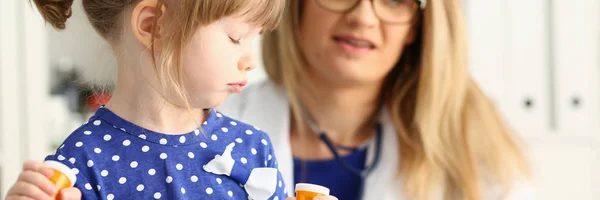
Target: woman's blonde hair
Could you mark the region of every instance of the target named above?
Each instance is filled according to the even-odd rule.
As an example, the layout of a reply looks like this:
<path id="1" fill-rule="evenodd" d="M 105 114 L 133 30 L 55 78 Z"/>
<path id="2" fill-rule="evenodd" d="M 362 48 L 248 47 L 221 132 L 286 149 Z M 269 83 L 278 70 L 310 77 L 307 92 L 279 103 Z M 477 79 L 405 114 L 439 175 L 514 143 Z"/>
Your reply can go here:
<path id="1" fill-rule="evenodd" d="M 500 117 L 494 106 L 469 75 L 467 68 L 467 48 L 464 21 L 459 0 L 431 0 L 413 25 L 417 34 L 416 41 L 405 48 L 402 56 L 394 68 L 387 76 L 381 92 L 381 98 L 390 114 L 399 138 L 398 154 L 401 159 L 397 173 L 409 199 L 431 199 L 442 193 L 443 199 L 454 199 L 459 198 L 473 200 L 482 199 L 485 192 L 496 184 L 500 185 L 505 194 L 515 181 L 529 179 L 529 167 L 519 140 Z M 264 36 L 263 43 L 263 58 L 268 77 L 276 83 L 285 87 L 291 104 L 294 119 L 296 124 L 306 124 L 303 118 L 298 93 L 301 87 L 315 87 L 307 84 L 306 63 L 299 46 L 299 23 L 302 7 L 301 0 L 291 0 L 288 6 L 279 29 Z"/>
<path id="2" fill-rule="evenodd" d="M 168 30 L 161 34 L 162 45 L 159 59 L 153 53 L 154 68 L 163 89 L 171 89 L 184 99 L 189 109 L 189 104 L 184 85 L 184 76 L 182 66 L 182 52 L 199 26 L 209 24 L 224 17 L 233 16 L 243 16 L 247 22 L 260 27 L 267 31 L 276 28 L 283 14 L 285 0 L 157 0 L 157 7 L 166 6 L 170 12 L 163 13 L 167 21 L 162 28 Z M 124 26 L 123 13 L 143 0 L 81 0 L 89 20 L 96 31 L 111 44 L 117 44 L 122 37 Z M 65 29 L 67 18 L 71 17 L 71 6 L 74 0 L 33 0 L 38 9 L 47 22 L 57 29 Z M 156 25 L 158 17 L 156 17 L 154 23 L 153 39 L 156 32 Z M 156 9 L 156 16 L 162 16 L 161 9 Z M 156 47 L 152 43 L 152 51 Z"/>

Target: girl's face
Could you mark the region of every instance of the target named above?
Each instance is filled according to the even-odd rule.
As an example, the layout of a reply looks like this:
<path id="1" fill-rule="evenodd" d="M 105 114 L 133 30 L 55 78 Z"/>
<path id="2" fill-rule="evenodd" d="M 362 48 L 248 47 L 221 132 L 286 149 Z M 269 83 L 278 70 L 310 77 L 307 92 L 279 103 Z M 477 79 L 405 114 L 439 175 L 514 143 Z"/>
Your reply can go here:
<path id="1" fill-rule="evenodd" d="M 242 18 L 236 17 L 226 17 L 208 25 L 199 27 L 184 50 L 182 62 L 185 83 L 191 106 L 198 108 L 214 108 L 220 104 L 232 93 L 239 93 L 247 83 L 246 73 L 255 68 L 255 64 L 253 60 L 252 47 L 253 40 L 258 36 L 261 29 L 253 26 L 245 22 Z"/>

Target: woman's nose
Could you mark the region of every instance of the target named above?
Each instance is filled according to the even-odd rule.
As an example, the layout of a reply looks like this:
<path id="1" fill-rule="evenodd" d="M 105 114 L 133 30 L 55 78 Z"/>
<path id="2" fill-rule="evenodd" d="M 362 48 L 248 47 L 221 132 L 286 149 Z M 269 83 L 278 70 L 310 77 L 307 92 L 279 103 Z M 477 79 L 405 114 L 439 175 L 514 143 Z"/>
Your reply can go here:
<path id="1" fill-rule="evenodd" d="M 369 27 L 377 25 L 379 23 L 379 19 L 374 11 L 373 4 L 372 0 L 360 0 L 359 4 L 351 10 L 345 14 L 346 20 L 350 23 L 357 26 Z"/>

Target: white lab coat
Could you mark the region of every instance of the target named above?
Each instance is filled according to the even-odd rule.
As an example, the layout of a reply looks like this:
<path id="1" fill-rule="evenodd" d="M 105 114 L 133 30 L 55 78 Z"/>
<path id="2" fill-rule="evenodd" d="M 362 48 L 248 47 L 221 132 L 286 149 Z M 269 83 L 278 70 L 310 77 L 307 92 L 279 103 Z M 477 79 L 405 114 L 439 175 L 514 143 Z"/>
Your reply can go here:
<path id="1" fill-rule="evenodd" d="M 270 81 L 266 80 L 247 86 L 241 94 L 233 94 L 218 110 L 230 117 L 255 126 L 267 133 L 271 138 L 279 164 L 280 169 L 289 192 L 294 191 L 293 168 L 293 160 L 290 142 L 290 109 L 286 94 L 283 89 Z M 397 151 L 397 136 L 394 128 L 387 113 L 383 113 L 379 116 L 383 132 L 380 163 L 367 178 L 365 186 L 364 197 L 365 200 L 402 200 L 406 199 L 403 194 L 401 183 L 395 180 L 395 176 L 398 165 L 399 159 Z M 534 193 L 531 185 L 524 182 L 521 184 L 516 185 L 507 199 L 515 200 L 528 199 L 534 199 Z M 487 199 L 491 199 L 496 200 L 500 198 L 498 194 L 495 194 L 491 188 L 485 195 Z M 368 151 L 367 159 L 367 163 L 371 163 L 374 156 L 372 151 Z"/>

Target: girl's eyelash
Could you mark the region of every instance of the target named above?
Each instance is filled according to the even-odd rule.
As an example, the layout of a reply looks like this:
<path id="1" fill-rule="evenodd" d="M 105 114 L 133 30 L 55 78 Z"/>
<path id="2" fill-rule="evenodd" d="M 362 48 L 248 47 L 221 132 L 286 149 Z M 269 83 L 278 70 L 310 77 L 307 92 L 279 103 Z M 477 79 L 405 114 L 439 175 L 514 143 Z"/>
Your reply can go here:
<path id="1" fill-rule="evenodd" d="M 229 37 L 229 38 L 233 44 L 238 45 L 240 44 L 240 39 L 236 40 L 231 37 Z"/>

